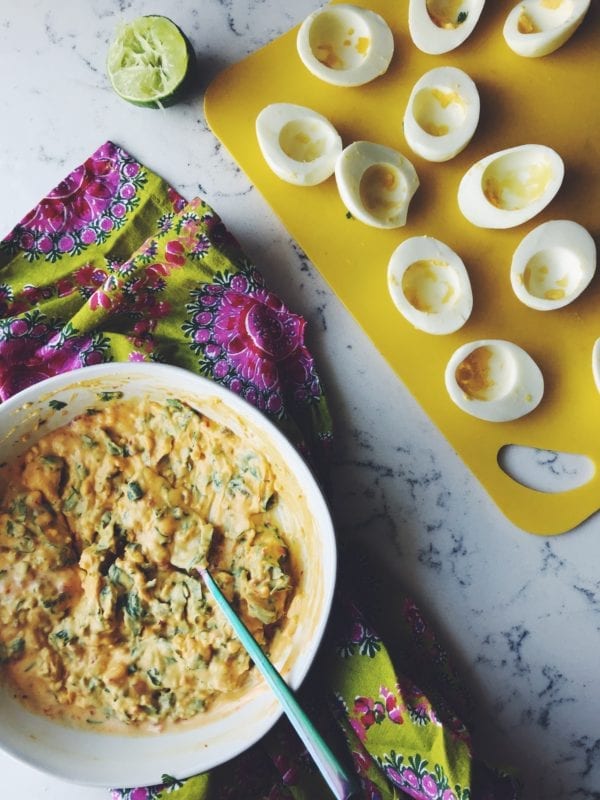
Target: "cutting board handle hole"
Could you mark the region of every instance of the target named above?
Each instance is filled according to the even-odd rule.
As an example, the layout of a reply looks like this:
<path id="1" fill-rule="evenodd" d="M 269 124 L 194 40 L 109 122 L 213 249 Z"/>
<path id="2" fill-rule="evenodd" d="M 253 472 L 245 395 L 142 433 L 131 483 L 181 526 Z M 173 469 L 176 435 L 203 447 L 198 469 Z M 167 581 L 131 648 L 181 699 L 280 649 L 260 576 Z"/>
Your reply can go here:
<path id="1" fill-rule="evenodd" d="M 588 483 L 594 476 L 596 469 L 594 462 L 588 456 L 552 450 L 545 450 L 521 445 L 509 444 L 499 448 L 497 460 L 502 471 L 515 481 L 528 488 L 547 493 L 560 493 L 578 488 Z"/>

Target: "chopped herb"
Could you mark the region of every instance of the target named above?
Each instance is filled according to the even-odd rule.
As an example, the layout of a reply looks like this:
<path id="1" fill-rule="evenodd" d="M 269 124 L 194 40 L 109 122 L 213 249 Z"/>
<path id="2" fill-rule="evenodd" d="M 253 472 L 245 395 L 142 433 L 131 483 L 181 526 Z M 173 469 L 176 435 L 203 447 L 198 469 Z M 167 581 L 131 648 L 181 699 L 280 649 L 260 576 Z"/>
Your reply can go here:
<path id="1" fill-rule="evenodd" d="M 87 434 L 83 434 L 81 438 L 83 442 L 87 447 L 92 448 L 97 446 L 98 442 L 88 435 Z"/>
<path id="2" fill-rule="evenodd" d="M 135 619 L 139 619 L 142 614 L 142 608 L 138 594 L 134 591 L 130 591 L 126 596 L 125 603 L 125 609 L 129 616 Z"/>
<path id="3" fill-rule="evenodd" d="M 468 15 L 468 11 L 462 11 L 458 14 L 457 19 L 457 24 L 462 24 L 467 19 Z"/>
<path id="4" fill-rule="evenodd" d="M 147 672 L 148 677 L 154 686 L 159 686 L 162 684 L 159 671 L 155 668 L 149 668 Z"/>
<path id="5" fill-rule="evenodd" d="M 104 721 L 102 720 L 96 720 L 89 718 L 87 718 L 86 721 L 87 724 L 94 725 L 102 725 Z"/>
<path id="6" fill-rule="evenodd" d="M 67 403 L 66 402 L 53 399 L 54 400 L 50 400 L 48 404 L 52 408 L 56 410 L 60 410 L 66 407 Z"/>
<path id="7" fill-rule="evenodd" d="M 345 217 L 346 215 L 346 219 L 353 219 L 353 216 L 351 212 L 349 211 L 347 211 Z"/>
<path id="8" fill-rule="evenodd" d="M 96 408 L 90 407 L 86 409 L 86 415 L 88 416 L 92 416 L 96 415 L 100 413 L 100 410 Z"/>
<path id="9" fill-rule="evenodd" d="M 27 516 L 27 509 L 25 501 L 23 497 L 18 497 L 10 507 L 10 511 L 12 515 L 16 520 L 21 521 L 25 520 Z"/>
<path id="10" fill-rule="evenodd" d="M 101 401 L 106 402 L 112 400 L 120 399 L 124 396 L 122 391 L 104 391 L 97 393 L 97 395 Z"/>
<path id="11" fill-rule="evenodd" d="M 13 658 L 18 658 L 23 654 L 25 647 L 25 640 L 21 638 L 14 639 L 8 646 L 0 642 L 0 663 L 7 661 Z"/>
<path id="12" fill-rule="evenodd" d="M 52 634 L 51 633 L 51 637 L 58 640 L 64 644 L 67 644 L 71 640 L 71 636 L 67 630 L 62 629 Z"/>
<path id="13" fill-rule="evenodd" d="M 144 496 L 144 492 L 140 485 L 137 481 L 132 481 L 128 483 L 127 494 L 128 500 L 136 501 L 140 500 Z"/>
<path id="14" fill-rule="evenodd" d="M 57 456 L 49 454 L 51 455 L 45 455 L 41 457 L 41 462 L 49 466 L 54 470 L 60 469 L 64 465 L 63 459 Z"/>
<path id="15" fill-rule="evenodd" d="M 106 443 L 106 447 L 109 453 L 113 455 L 118 456 L 124 457 L 130 455 L 129 451 L 126 445 L 120 446 L 107 436 Z"/>
<path id="16" fill-rule="evenodd" d="M 62 510 L 68 512 L 73 511 L 78 504 L 81 498 L 79 492 L 73 488 L 64 503 L 63 502 Z"/>
<path id="17" fill-rule="evenodd" d="M 100 521 L 101 526 L 103 529 L 107 527 L 110 522 L 112 518 L 112 513 L 108 510 L 103 513 L 101 518 Z"/>
<path id="18" fill-rule="evenodd" d="M 167 398 L 166 402 L 168 406 L 169 406 L 177 410 L 182 411 L 183 409 L 183 404 L 178 399 L 172 398 Z"/>

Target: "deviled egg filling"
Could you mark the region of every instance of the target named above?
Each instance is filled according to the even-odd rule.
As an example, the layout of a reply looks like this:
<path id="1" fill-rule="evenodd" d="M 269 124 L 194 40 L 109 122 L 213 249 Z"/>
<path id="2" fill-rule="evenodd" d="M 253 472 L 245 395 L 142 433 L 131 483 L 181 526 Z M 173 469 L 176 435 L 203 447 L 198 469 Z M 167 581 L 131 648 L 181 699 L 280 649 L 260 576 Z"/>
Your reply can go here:
<path id="1" fill-rule="evenodd" d="M 198 715 L 219 696 L 241 687 L 251 667 L 248 656 L 197 577 L 172 565 L 208 564 L 221 587 L 257 640 L 268 648 L 285 621 L 296 582 L 280 517 L 288 503 L 286 492 L 271 464 L 268 451 L 258 453 L 251 441 L 173 397 L 162 403 L 146 398 L 111 401 L 46 434 L 17 460 L 0 468 L 0 671 L 17 697 L 37 713 L 75 723 L 100 725 L 114 731 L 130 725 L 146 731 Z"/>

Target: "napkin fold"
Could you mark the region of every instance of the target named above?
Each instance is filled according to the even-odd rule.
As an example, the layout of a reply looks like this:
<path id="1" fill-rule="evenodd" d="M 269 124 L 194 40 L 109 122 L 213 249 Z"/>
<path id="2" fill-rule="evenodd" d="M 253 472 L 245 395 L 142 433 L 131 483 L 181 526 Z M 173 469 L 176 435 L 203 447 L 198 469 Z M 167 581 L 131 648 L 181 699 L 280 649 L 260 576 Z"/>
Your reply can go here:
<path id="1" fill-rule="evenodd" d="M 268 290 L 259 271 L 250 263 L 215 211 L 199 197 L 187 202 L 175 189 L 113 142 L 106 142 L 50 192 L 0 243 L 0 401 L 43 378 L 83 366 L 111 361 L 166 361 L 208 377 L 240 395 L 271 417 L 314 465 L 324 465 L 332 440 L 331 419 L 314 360 L 305 342 L 305 321 Z M 394 587 L 374 602 L 377 593 L 370 583 L 364 597 L 376 617 L 393 621 L 391 635 L 385 642 L 354 600 L 360 577 L 347 580 L 353 595 L 344 593 L 344 568 L 341 587 L 319 657 L 301 689 L 301 700 L 334 750 L 357 772 L 365 800 L 411 797 L 417 800 L 516 800 L 518 787 L 512 777 L 488 767 L 476 757 L 468 729 L 453 709 L 464 706 L 459 680 L 437 638 L 413 602 Z M 181 781 L 166 774 L 158 786 L 112 790 L 113 800 L 285 800 L 319 800 L 331 795 L 286 720 L 281 720 L 263 740 L 235 760 L 207 774 Z"/>

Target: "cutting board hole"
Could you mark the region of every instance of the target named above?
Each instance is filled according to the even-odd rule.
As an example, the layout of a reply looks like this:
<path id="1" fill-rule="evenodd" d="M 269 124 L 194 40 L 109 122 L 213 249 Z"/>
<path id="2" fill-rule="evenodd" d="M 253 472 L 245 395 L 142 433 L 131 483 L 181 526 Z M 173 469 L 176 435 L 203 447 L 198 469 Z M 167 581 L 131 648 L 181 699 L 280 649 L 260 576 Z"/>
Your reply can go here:
<path id="1" fill-rule="evenodd" d="M 588 483 L 595 474 L 595 464 L 588 456 L 510 444 L 502 447 L 498 453 L 498 464 L 507 475 L 520 484 L 535 490 L 548 493 L 560 493 L 578 488 Z"/>

